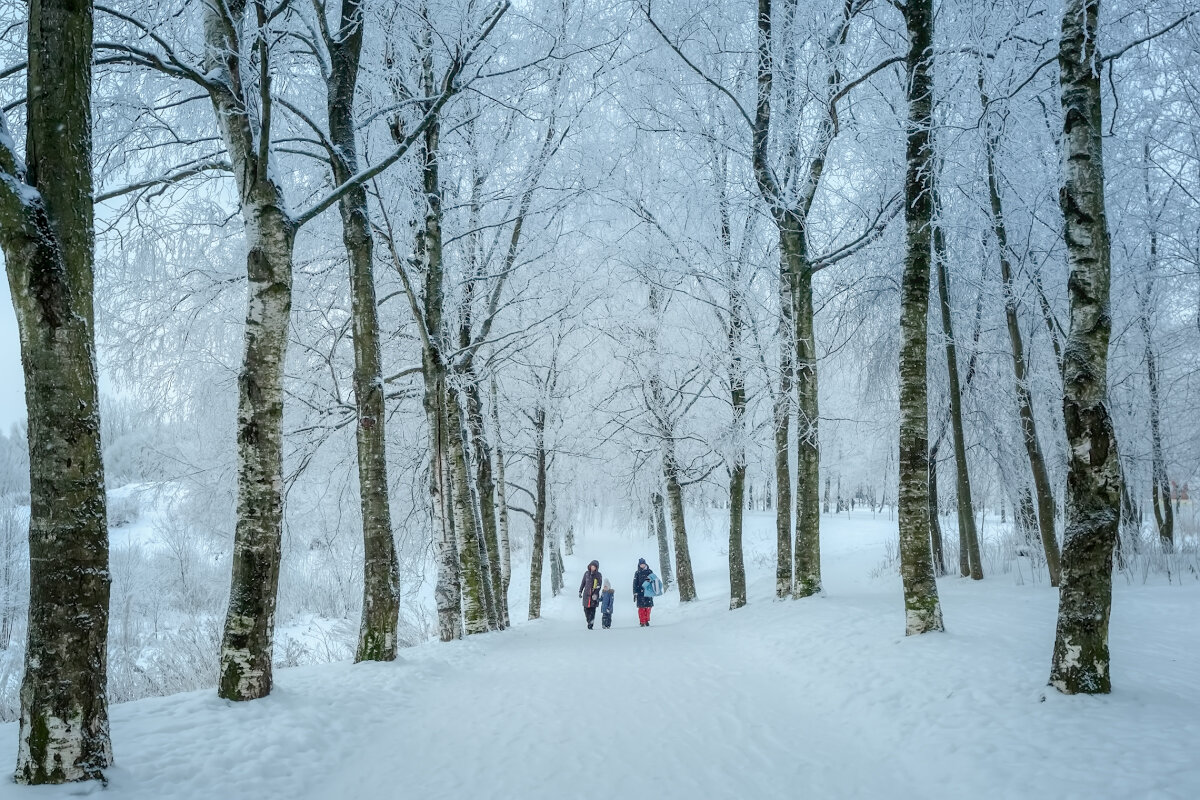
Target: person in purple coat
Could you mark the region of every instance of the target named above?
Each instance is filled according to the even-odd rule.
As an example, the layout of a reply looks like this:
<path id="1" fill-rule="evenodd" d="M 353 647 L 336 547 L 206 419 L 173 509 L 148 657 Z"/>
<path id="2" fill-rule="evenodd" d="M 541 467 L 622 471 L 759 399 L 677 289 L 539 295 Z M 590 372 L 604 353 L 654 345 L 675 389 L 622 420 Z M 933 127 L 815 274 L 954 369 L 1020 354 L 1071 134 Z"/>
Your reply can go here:
<path id="1" fill-rule="evenodd" d="M 600 597 L 603 581 L 603 577 L 599 570 L 599 563 L 596 559 L 589 563 L 587 570 L 581 581 L 579 596 L 582 600 L 586 622 L 589 630 L 593 629 L 594 618 L 597 608 L 600 604 Z"/>

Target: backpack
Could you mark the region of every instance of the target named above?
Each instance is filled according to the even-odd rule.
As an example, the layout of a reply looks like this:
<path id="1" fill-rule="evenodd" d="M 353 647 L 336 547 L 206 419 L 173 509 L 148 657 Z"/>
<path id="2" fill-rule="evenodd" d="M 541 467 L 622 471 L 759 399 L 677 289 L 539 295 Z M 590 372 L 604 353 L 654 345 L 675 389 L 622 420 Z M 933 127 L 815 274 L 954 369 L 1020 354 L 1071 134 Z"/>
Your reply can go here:
<path id="1" fill-rule="evenodd" d="M 651 572 L 647 580 L 643 584 L 643 593 L 649 597 L 656 597 L 661 596 L 664 592 L 663 582 L 655 573 Z"/>

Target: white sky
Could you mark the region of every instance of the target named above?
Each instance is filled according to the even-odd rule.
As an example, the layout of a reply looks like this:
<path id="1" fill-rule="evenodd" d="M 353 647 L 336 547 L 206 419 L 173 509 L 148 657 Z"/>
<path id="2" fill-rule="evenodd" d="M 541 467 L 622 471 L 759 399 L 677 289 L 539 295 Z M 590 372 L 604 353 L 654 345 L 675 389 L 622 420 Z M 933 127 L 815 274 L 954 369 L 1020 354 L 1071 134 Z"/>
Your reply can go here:
<path id="1" fill-rule="evenodd" d="M 23 376 L 21 368 L 18 329 L 9 291 L 7 277 L 0 275 L 0 430 L 7 432 L 13 424 L 25 418 L 25 409 Z M 0 273 L 4 261 L 0 258 Z"/>

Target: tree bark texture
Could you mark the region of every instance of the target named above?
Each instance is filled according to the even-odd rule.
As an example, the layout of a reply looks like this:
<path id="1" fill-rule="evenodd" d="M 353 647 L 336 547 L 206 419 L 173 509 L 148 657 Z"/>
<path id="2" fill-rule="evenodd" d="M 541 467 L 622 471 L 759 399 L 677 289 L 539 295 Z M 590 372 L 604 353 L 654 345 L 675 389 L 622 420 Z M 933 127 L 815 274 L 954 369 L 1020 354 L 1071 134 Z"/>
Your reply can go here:
<path id="1" fill-rule="evenodd" d="M 75 0 L 44 0 L 30 4 L 28 22 L 26 158 L 21 161 L 0 110 L 0 240 L 19 331 L 28 421 L 30 491 L 29 552 L 30 597 L 15 780 L 25 785 L 101 779 L 112 760 L 106 693 L 109 583 L 107 519 L 94 341 L 93 286 L 94 256 L 91 111 L 92 3 Z"/>
<path id="2" fill-rule="evenodd" d="M 1111 689 L 1108 641 L 1113 553 L 1120 517 L 1121 480 L 1112 425 L 1106 406 L 1107 357 L 1111 327 L 1109 303 L 1110 281 L 1110 248 L 1105 208 L 1100 77 L 1101 66 L 1098 39 L 1099 0 L 1068 0 L 1063 14 L 1059 56 L 1065 176 L 1059 200 L 1064 217 L 1069 274 L 1070 324 L 1064 355 L 1064 421 L 1069 447 L 1062 577 L 1050 683 L 1062 693 L 1108 693 Z"/>
<path id="3" fill-rule="evenodd" d="M 733 417 L 732 428 L 735 447 L 733 463 L 730 468 L 729 497 L 729 544 L 730 608 L 735 609 L 745 606 L 747 602 L 746 579 L 743 546 L 743 516 L 745 504 L 746 461 L 744 447 L 746 422 L 745 417 L 747 401 L 744 377 L 740 354 L 742 323 L 739 290 L 731 281 L 731 302 L 727 330 L 730 364 L 730 397 Z"/>
<path id="4" fill-rule="evenodd" d="M 913 635 L 944 629 L 930 549 L 928 491 L 927 321 L 930 291 L 931 227 L 933 220 L 933 187 L 931 139 L 932 117 L 932 48 L 934 19 L 931 0 L 909 0 L 903 10 L 911 44 L 906 57 L 908 88 L 907 176 L 905 185 L 907 246 L 901 296 L 899 487 L 900 560 L 906 611 L 906 635 Z"/>
<path id="5" fill-rule="evenodd" d="M 364 583 L 360 629 L 355 661 L 390 661 L 396 659 L 399 604 L 399 567 L 392 530 L 387 478 L 384 397 L 378 319 L 373 266 L 374 247 L 365 188 L 361 184 L 343 196 L 339 202 L 344 244 L 348 257 L 354 360 L 354 389 L 357 412 L 356 440 L 364 549 Z M 341 186 L 359 171 L 354 104 L 363 38 L 362 5 L 354 0 L 342 0 L 338 40 L 330 36 L 327 42 L 331 64 L 327 81 L 327 114 L 334 182 Z"/>

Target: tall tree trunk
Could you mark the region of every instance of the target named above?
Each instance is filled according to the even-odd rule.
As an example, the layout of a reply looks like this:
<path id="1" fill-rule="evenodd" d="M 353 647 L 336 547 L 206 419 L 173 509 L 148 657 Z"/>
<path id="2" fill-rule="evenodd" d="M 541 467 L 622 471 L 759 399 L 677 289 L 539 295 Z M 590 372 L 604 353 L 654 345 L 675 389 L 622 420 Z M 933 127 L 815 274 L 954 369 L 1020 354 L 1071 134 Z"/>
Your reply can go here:
<path id="1" fill-rule="evenodd" d="M 505 477 L 505 456 L 502 444 L 498 405 L 498 393 L 495 379 L 490 382 L 491 413 L 495 435 L 496 446 L 494 451 L 496 479 L 494 483 L 498 514 L 500 577 L 498 603 L 502 612 L 505 625 L 511 624 L 508 608 L 508 592 L 511 579 L 511 554 L 509 530 L 509 515 Z"/>
<path id="2" fill-rule="evenodd" d="M 471 495 L 463 428 L 462 408 L 455 390 L 448 389 L 446 399 L 446 428 L 453 495 L 452 505 L 456 542 L 459 558 L 459 579 L 462 590 L 462 605 L 466 635 L 483 633 L 490 630 L 484 576 L 485 565 L 481 561 L 480 540 Z"/>
<path id="3" fill-rule="evenodd" d="M 93 286 L 94 259 L 91 107 L 92 3 L 75 0 L 43 0 L 29 5 L 28 32 L 26 157 L 23 164 L 0 109 L 0 239 L 19 330 L 28 422 L 30 493 L 29 548 L 30 596 L 15 780 L 26 785 L 100 779 L 112 760 L 106 695 L 109 583 L 107 519 L 94 341 Z"/>
<path id="4" fill-rule="evenodd" d="M 956 470 L 957 514 L 961 540 L 965 541 L 969 557 L 969 574 L 972 579 L 981 580 L 983 575 L 978 535 L 974 520 L 970 481 L 965 449 L 965 436 L 962 412 L 962 391 L 959 379 L 956 344 L 951 313 L 948 270 L 946 266 L 947 254 L 943 232 L 939 219 L 932 231 L 935 260 L 937 268 L 942 328 L 945 341 L 945 355 L 949 381 L 950 418 Z M 940 199 L 935 189 L 933 201 L 935 218 L 940 212 Z"/>
<path id="5" fill-rule="evenodd" d="M 339 200 L 344 243 L 348 257 L 353 334 L 355 399 L 358 419 L 356 429 L 360 502 L 363 525 L 364 582 L 361 621 L 355 661 L 390 661 L 396 659 L 399 604 L 399 569 L 391 522 L 386 462 L 385 413 L 378 319 L 373 268 L 374 249 L 365 187 L 359 185 Z M 343 38 L 327 40 L 331 64 L 327 80 L 327 118 L 330 136 L 334 182 L 340 186 L 358 173 L 356 126 L 353 111 L 363 37 L 362 4 L 353 0 L 342 0 L 340 19 Z"/>
<path id="6" fill-rule="evenodd" d="M 536 484 L 534 530 L 531 557 L 531 569 L 528 619 L 540 619 L 542 579 L 546 529 L 547 464 L 545 445 L 545 432 L 546 414 L 545 409 L 539 406 L 534 412 L 533 419 L 535 438 Z"/>
<path id="7" fill-rule="evenodd" d="M 247 244 L 248 299 L 242 365 L 239 376 L 237 521 L 234 538 L 231 588 L 220 657 L 218 695 L 229 700 L 250 700 L 268 695 L 272 686 L 272 657 L 283 518 L 282 465 L 283 372 L 290 315 L 294 222 L 287 214 L 281 186 L 275 182 L 269 160 L 270 146 L 269 115 L 254 120 L 243 86 L 242 61 L 247 48 L 242 40 L 246 1 L 204 6 L 205 74 L 211 78 L 210 95 L 219 129 L 229 154 L 239 192 Z M 260 82 L 269 74 L 266 23 L 261 6 L 255 8 L 258 15 L 254 47 L 261 66 Z M 260 86 L 263 97 L 269 97 L 269 84 Z"/>
<path id="8" fill-rule="evenodd" d="M 746 579 L 743 548 L 743 517 L 745 502 L 746 463 L 744 442 L 745 432 L 746 393 L 740 353 L 742 326 L 739 288 L 730 285 L 731 303 L 727 333 L 730 362 L 730 397 L 733 416 L 732 429 L 735 442 L 734 458 L 730 470 L 729 497 L 729 539 L 730 609 L 736 609 L 747 604 Z"/>
<path id="9" fill-rule="evenodd" d="M 667 501 L 674 541 L 676 574 L 681 602 L 689 602 L 697 598 L 689 551 L 684 512 L 683 493 L 674 456 L 674 442 L 666 441 L 663 461 L 663 468 L 667 492 Z"/>
<path id="10" fill-rule="evenodd" d="M 426 384 L 424 402 L 430 442 L 430 493 L 437 574 L 434 591 L 440 641 L 445 642 L 463 638 L 462 599 L 459 577 L 458 554 L 451 507 L 451 480 L 446 431 L 447 427 L 445 410 L 446 384 L 434 353 L 427 349 L 424 359 Z"/>
<path id="11" fill-rule="evenodd" d="M 939 511 L 937 465 L 937 458 L 942 440 L 940 435 L 930 449 L 929 458 L 929 487 L 928 496 L 929 518 L 929 527 L 935 573 L 939 577 L 947 574 L 945 562 L 942 531 L 940 526 Z"/>
<path id="12" fill-rule="evenodd" d="M 808 261 L 805 232 L 799 219 L 793 219 L 794 227 L 787 225 L 788 257 L 795 278 L 794 306 L 796 332 L 795 380 L 798 400 L 797 411 L 797 475 L 795 495 L 795 572 L 793 596 L 799 598 L 815 595 L 821 591 L 819 466 L 818 397 L 812 275 L 812 267 Z"/>
<path id="13" fill-rule="evenodd" d="M 1060 579 L 1060 555 L 1055 530 L 1055 501 L 1037 431 L 1017 310 L 1008 245 L 1007 233 L 995 156 L 998 143 L 998 134 L 992 130 L 988 115 L 985 133 L 985 151 L 993 228 L 999 254 L 1007 327 L 1012 351 L 1015 385 L 1022 436 L 1034 481 L 1037 500 L 1039 529 L 1046 558 L 1051 585 L 1058 586 Z M 983 85 L 982 71 L 979 79 L 980 97 L 986 114 L 989 104 Z"/>
<path id="14" fill-rule="evenodd" d="M 1062 580 L 1050 683 L 1062 693 L 1108 693 L 1111 689 L 1108 642 L 1113 551 L 1120 518 L 1121 481 L 1111 420 L 1106 407 L 1107 356 L 1110 334 L 1110 249 L 1105 208 L 1100 81 L 1101 64 L 1098 43 L 1099 0 L 1068 0 L 1063 13 L 1059 56 L 1065 178 L 1060 200 L 1064 217 L 1069 272 L 1070 322 L 1068 342 L 1064 350 L 1064 421 L 1069 447 Z"/>
<path id="15" fill-rule="evenodd" d="M 669 587 L 674 583 L 669 541 L 664 506 L 664 499 L 662 493 L 657 491 L 652 495 L 653 517 L 653 523 L 656 533 L 659 556 L 661 578 L 665 587 Z"/>
<path id="16" fill-rule="evenodd" d="M 1161 411 L 1157 357 L 1153 345 L 1150 321 L 1151 297 L 1153 289 L 1153 280 L 1158 264 L 1158 246 L 1157 223 L 1152 209 L 1149 176 L 1149 146 L 1146 142 L 1143 151 L 1143 187 L 1150 217 L 1148 278 L 1143 291 L 1139 291 L 1139 324 L 1143 337 L 1149 396 L 1149 412 L 1151 435 L 1152 485 L 1152 504 L 1161 545 L 1165 552 L 1171 552 L 1174 547 L 1174 513 L 1172 509 L 1170 485 L 1163 454 L 1160 415 Z"/>
<path id="17" fill-rule="evenodd" d="M 792 290 L 790 277 L 783 268 L 780 277 L 780 315 L 778 331 L 780 339 L 780 370 L 778 392 L 773 404 L 775 450 L 774 457 L 776 490 L 775 507 L 777 543 L 776 597 L 781 599 L 791 595 L 794 573 L 791 516 L 791 485 L 789 431 L 791 417 L 793 377 L 793 357 Z"/>
<path id="18" fill-rule="evenodd" d="M 430 455 L 430 494 L 438 574 L 436 579 L 435 594 L 440 639 L 446 642 L 463 636 L 463 599 L 461 585 L 461 555 L 458 540 L 456 491 L 451 443 L 454 436 L 454 424 L 451 420 L 448 405 L 450 394 L 447 366 L 444 359 L 444 282 L 441 191 L 439 161 L 440 119 L 435 117 L 423 132 L 421 153 L 424 220 L 417 237 L 416 252 L 423 268 L 424 279 L 423 306 L 419 310 L 426 339 L 423 343 L 422 370 L 424 381 L 424 405 L 429 431 Z M 432 36 L 428 23 L 424 32 L 422 63 L 422 82 L 428 97 L 433 95 Z"/>
<path id="19" fill-rule="evenodd" d="M 934 22 L 931 0 L 908 0 L 903 11 L 911 44 L 906 59 L 908 75 L 908 102 L 907 165 L 905 208 L 907 247 L 901 297 L 899 492 L 900 558 L 906 609 L 906 635 L 913 635 L 944 629 L 930 549 L 928 491 L 927 323 L 930 289 L 931 227 L 933 220 L 933 184 L 931 143 L 932 113 L 932 49 Z"/>

